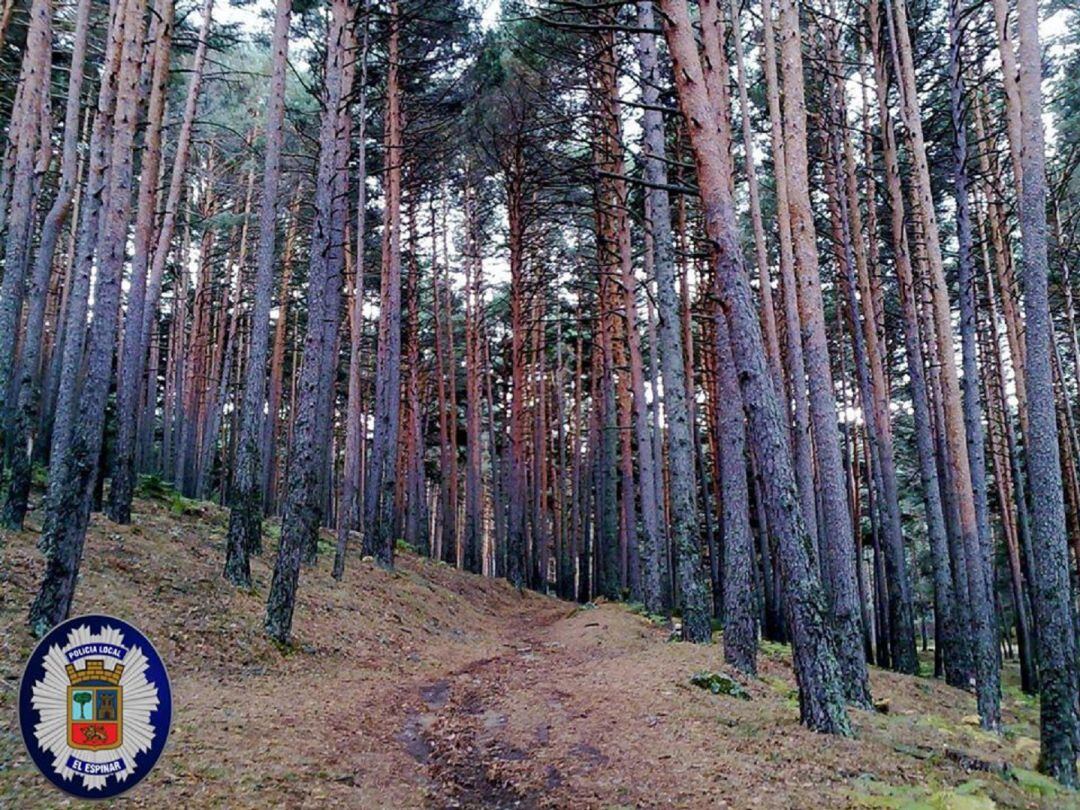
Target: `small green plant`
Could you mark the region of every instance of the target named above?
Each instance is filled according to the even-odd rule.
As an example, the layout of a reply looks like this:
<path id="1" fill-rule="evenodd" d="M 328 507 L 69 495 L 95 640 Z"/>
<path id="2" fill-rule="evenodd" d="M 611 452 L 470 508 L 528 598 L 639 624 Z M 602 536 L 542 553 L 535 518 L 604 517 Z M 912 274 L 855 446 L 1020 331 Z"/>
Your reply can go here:
<path id="1" fill-rule="evenodd" d="M 35 488 L 45 488 L 48 480 L 48 468 L 44 465 L 40 463 L 35 463 L 32 467 L 31 476 L 32 486 Z"/>
<path id="2" fill-rule="evenodd" d="M 706 670 L 695 673 L 690 680 L 691 684 L 707 690 L 714 694 L 723 694 L 745 700 L 751 700 L 749 692 L 736 680 L 722 672 L 711 672 Z"/>
<path id="3" fill-rule="evenodd" d="M 993 810 L 997 805 L 985 793 L 986 784 L 980 780 L 970 780 L 956 787 L 936 784 L 893 785 L 870 778 L 861 778 L 856 782 L 860 789 L 851 796 L 853 806 L 894 810 Z"/>
<path id="4" fill-rule="evenodd" d="M 665 625 L 668 619 L 662 614 L 650 612 L 642 602 L 627 602 L 627 608 L 631 613 L 641 616 L 656 625 Z"/>
<path id="5" fill-rule="evenodd" d="M 173 491 L 167 498 L 169 510 L 176 515 L 182 515 L 187 512 L 191 502 L 186 498 L 177 492 Z"/>
<path id="6" fill-rule="evenodd" d="M 135 497 L 147 500 L 155 500 L 163 503 L 172 514 L 179 515 L 189 515 L 200 514 L 200 508 L 196 500 L 185 497 L 177 490 L 172 482 L 166 480 L 155 474 L 140 475 L 135 490 Z"/>
<path id="7" fill-rule="evenodd" d="M 788 658 L 791 654 L 791 649 L 789 645 L 764 639 L 759 642 L 759 648 L 762 654 L 771 657 Z"/>
<path id="8" fill-rule="evenodd" d="M 1051 778 L 1040 773 L 1022 768 L 1011 768 L 1010 775 L 1025 790 L 1040 796 L 1053 796 L 1061 792 L 1062 787 Z"/>
<path id="9" fill-rule="evenodd" d="M 136 486 L 135 495 L 141 498 L 169 501 L 178 494 L 171 482 L 167 482 L 158 475 L 150 474 L 140 475 Z"/>

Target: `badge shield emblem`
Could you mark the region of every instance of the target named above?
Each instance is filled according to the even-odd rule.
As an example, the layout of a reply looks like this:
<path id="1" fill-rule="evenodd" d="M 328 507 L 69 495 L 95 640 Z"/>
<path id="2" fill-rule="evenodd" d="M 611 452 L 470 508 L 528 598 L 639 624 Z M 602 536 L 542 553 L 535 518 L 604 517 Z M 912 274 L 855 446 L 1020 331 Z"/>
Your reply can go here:
<path id="1" fill-rule="evenodd" d="M 24 741 L 35 765 L 52 785 L 79 798 L 111 798 L 133 787 L 149 772 L 165 748 L 173 706 L 165 665 L 147 638 L 130 624 L 110 616 L 90 615 L 67 620 L 49 632 L 32 653 L 20 685 L 19 719 Z"/>
<path id="2" fill-rule="evenodd" d="M 120 682 L 124 666 L 118 663 L 113 670 L 105 670 L 103 660 L 90 659 L 83 670 L 77 670 L 69 664 L 67 670 L 70 683 L 67 689 L 68 729 L 68 745 L 77 750 L 101 751 L 119 748 L 123 743 L 123 688 Z"/>

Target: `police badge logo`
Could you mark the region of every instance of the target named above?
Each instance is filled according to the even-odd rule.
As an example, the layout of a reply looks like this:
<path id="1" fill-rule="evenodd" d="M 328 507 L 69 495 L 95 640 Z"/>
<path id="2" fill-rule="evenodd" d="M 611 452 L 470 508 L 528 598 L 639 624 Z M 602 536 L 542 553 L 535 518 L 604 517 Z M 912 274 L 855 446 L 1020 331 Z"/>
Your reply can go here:
<path id="1" fill-rule="evenodd" d="M 70 619 L 57 626 L 41 640 L 26 666 L 20 688 L 20 722 L 24 741 L 37 767 L 53 785 L 79 798 L 112 798 L 131 788 L 148 774 L 163 751 L 172 720 L 171 690 L 164 664 L 147 638 L 128 623 L 108 616 L 90 615 Z"/>

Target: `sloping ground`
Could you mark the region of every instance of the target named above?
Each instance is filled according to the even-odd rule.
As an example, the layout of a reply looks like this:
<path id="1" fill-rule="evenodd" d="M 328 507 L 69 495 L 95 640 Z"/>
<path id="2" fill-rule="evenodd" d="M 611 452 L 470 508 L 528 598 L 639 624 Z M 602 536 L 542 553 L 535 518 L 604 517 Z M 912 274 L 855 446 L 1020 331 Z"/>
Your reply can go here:
<path id="1" fill-rule="evenodd" d="M 749 701 L 692 687 L 690 677 L 700 670 L 723 671 L 721 648 L 667 643 L 668 631 L 618 604 L 579 608 L 403 553 L 393 574 L 353 556 L 341 584 L 329 578 L 328 554 L 302 574 L 293 648 L 283 653 L 263 637 L 260 624 L 274 546 L 254 562 L 255 592 L 237 593 L 220 578 L 226 515 L 221 509 L 176 499 L 137 502 L 134 526 L 119 527 L 95 516 L 74 611 L 111 613 L 134 622 L 154 641 L 169 667 L 176 701 L 174 725 L 166 752 L 153 773 L 124 799 L 125 806 L 242 807 L 797 807 L 1026 808 L 1080 806 L 1080 801 L 1032 772 L 1037 754 L 1037 705 L 1010 689 L 1005 701 L 1006 735 L 990 736 L 972 724 L 973 698 L 934 681 L 873 671 L 874 696 L 889 700 L 889 714 L 854 712 L 857 740 L 825 738 L 800 727 L 787 648 L 764 644 L 759 679 L 744 682 Z M 0 539 L 0 807 L 55 807 L 68 803 L 38 775 L 23 748 L 15 716 L 19 676 L 34 643 L 23 621 L 41 566 L 33 530 Z"/>

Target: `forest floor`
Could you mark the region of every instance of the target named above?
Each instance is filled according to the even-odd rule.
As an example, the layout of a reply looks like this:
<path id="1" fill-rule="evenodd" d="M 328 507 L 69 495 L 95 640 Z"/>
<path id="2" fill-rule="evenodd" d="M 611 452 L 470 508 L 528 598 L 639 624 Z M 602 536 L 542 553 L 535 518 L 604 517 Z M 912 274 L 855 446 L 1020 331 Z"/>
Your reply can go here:
<path id="1" fill-rule="evenodd" d="M 175 699 L 174 723 L 165 753 L 154 771 L 122 800 L 126 807 L 488 807 L 743 807 L 1002 808 L 1080 807 L 1080 800 L 1035 773 L 1038 704 L 1009 684 L 1004 701 L 1005 734 L 992 735 L 977 728 L 973 697 L 935 680 L 872 671 L 874 697 L 888 703 L 888 713 L 853 711 L 855 739 L 820 736 L 800 726 L 788 648 L 764 643 L 758 679 L 740 679 L 750 699 L 714 693 L 690 684 L 699 671 L 725 672 L 720 644 L 701 646 L 668 642 L 669 630 L 621 604 L 572 605 L 401 552 L 396 572 L 383 571 L 354 554 L 341 584 L 329 577 L 329 537 L 317 567 L 302 572 L 292 648 L 283 652 L 262 635 L 261 624 L 277 532 L 271 527 L 267 553 L 255 560 L 253 592 L 238 592 L 220 579 L 227 513 L 216 506 L 167 496 L 136 502 L 134 524 L 121 527 L 95 515 L 73 612 L 112 614 L 133 622 L 153 640 L 169 669 Z M 33 645 L 24 617 L 43 563 L 35 547 L 40 515 L 33 515 L 26 533 L 0 535 L 0 806 L 18 808 L 73 806 L 35 771 L 19 736 L 16 707 L 19 678 Z"/>

